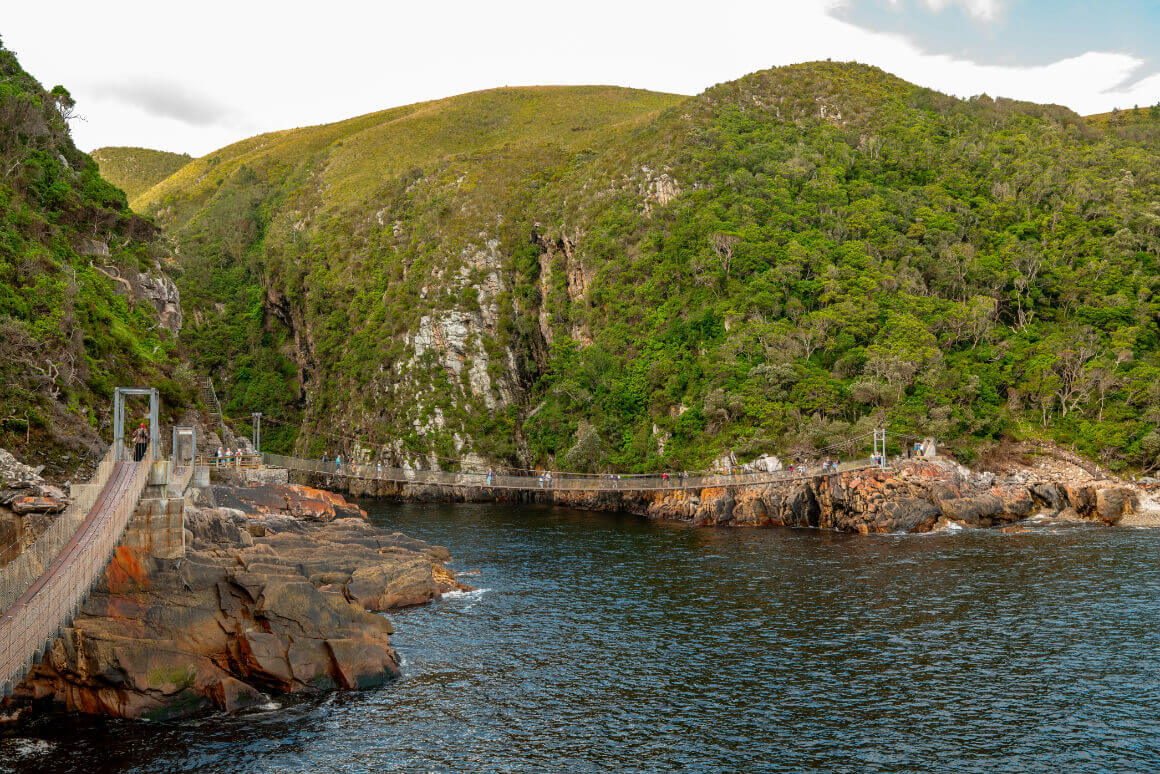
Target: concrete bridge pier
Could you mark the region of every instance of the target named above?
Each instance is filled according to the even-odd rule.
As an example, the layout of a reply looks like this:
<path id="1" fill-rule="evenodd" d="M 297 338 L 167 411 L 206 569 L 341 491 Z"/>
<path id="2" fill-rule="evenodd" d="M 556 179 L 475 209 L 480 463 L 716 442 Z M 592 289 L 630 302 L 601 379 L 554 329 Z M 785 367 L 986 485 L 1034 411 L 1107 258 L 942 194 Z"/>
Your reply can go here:
<path id="1" fill-rule="evenodd" d="M 126 528 L 121 544 L 142 549 L 156 558 L 170 560 L 183 558 L 186 553 L 184 519 L 186 502 L 184 492 L 194 472 L 192 467 L 174 469 L 174 476 L 170 475 L 171 468 L 169 460 L 159 460 L 153 463 L 149 481 Z"/>

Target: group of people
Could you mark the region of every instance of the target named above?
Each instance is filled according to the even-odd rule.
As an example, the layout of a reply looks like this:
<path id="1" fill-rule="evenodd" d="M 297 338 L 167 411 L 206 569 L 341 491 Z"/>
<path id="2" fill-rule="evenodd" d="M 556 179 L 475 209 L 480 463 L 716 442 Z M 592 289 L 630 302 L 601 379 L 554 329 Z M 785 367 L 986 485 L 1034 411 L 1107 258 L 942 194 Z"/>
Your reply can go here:
<path id="1" fill-rule="evenodd" d="M 247 456 L 247 452 L 241 448 L 237 448 L 223 447 L 219 445 L 216 451 L 216 459 L 218 465 L 240 465 L 242 461 L 243 457 Z"/>

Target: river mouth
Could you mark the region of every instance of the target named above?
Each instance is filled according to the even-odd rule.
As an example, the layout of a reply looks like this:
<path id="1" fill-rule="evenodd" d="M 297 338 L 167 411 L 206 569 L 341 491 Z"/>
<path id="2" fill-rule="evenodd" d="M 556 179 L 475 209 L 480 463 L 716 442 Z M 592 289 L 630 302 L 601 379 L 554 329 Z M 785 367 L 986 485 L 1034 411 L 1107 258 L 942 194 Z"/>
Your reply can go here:
<path id="1" fill-rule="evenodd" d="M 1046 522 L 1019 533 L 962 530 L 923 535 L 862 536 L 789 529 L 702 529 L 650 523 L 630 516 L 522 506 L 363 503 L 375 524 L 450 548 L 465 581 L 480 589 L 394 614 L 393 645 L 404 658 L 402 678 L 379 689 L 304 699 L 281 698 L 262 711 L 161 723 L 96 720 L 34 722 L 0 739 L 1 771 L 569 771 L 1152 771 L 1160 762 L 1160 531 Z"/>

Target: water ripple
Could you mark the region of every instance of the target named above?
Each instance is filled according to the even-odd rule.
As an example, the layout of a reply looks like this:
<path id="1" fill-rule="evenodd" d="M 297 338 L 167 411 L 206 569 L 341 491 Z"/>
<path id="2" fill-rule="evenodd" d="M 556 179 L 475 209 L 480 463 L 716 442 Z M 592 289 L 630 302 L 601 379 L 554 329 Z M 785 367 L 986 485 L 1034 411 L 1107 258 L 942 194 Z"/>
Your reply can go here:
<path id="1" fill-rule="evenodd" d="M 376 521 L 452 549 L 457 568 L 481 571 L 467 580 L 485 588 L 393 616 L 404 677 L 378 690 L 302 700 L 280 699 L 281 709 L 160 724 L 84 720 L 66 731 L 48 722 L 21 729 L 19 740 L 0 740 L 0 771 L 68 771 L 83 770 L 259 772 L 464 771 L 544 772 L 763 771 L 874 772 L 944 771 L 989 772 L 1151 771 L 1160 770 L 1160 532 L 1043 523 L 1021 534 L 958 530 L 923 536 L 852 536 L 792 530 L 702 530 L 645 524 L 632 519 L 550 508 L 372 506 Z"/>

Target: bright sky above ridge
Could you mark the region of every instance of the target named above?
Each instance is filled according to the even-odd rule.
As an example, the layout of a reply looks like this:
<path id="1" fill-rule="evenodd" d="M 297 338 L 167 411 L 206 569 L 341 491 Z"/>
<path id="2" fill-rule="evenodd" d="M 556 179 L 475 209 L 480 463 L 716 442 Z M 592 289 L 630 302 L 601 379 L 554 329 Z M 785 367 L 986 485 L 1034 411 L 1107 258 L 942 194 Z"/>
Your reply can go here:
<path id="1" fill-rule="evenodd" d="M 871 63 L 908 80 L 962 97 L 981 93 L 1065 105 L 1085 114 L 1160 102 L 1160 4 L 1152 0 L 719 0 L 601 0 L 564 4 L 517 0 L 416 2 L 351 0 L 260 2 L 210 0 L 183 5 L 135 0 L 111 3 L 64 1 L 4 8 L 0 37 L 47 87 L 60 82 L 70 89 L 85 120 L 73 122 L 74 138 L 86 151 L 105 145 L 132 145 L 201 154 L 260 132 L 333 121 L 389 107 L 502 85 L 611 84 L 689 94 L 760 69 L 818 58 Z"/>

